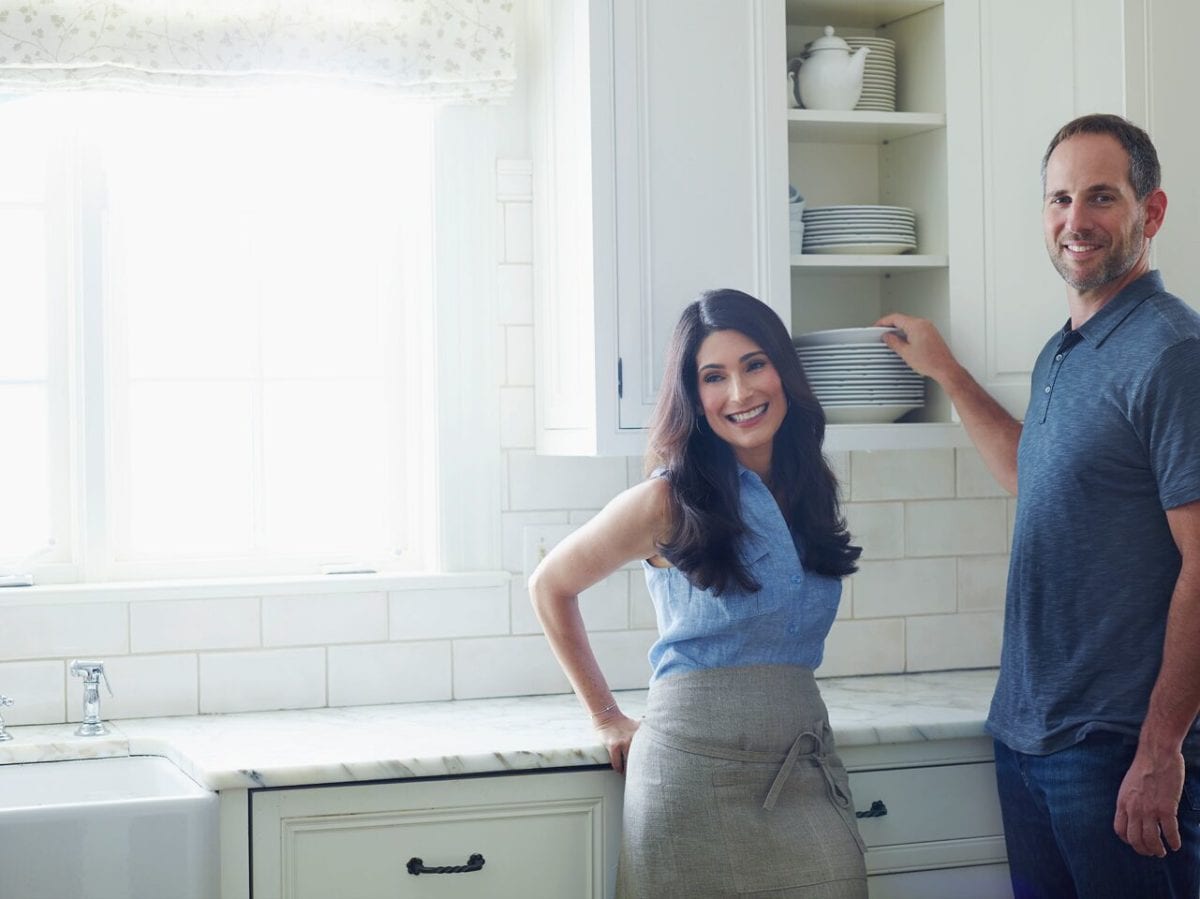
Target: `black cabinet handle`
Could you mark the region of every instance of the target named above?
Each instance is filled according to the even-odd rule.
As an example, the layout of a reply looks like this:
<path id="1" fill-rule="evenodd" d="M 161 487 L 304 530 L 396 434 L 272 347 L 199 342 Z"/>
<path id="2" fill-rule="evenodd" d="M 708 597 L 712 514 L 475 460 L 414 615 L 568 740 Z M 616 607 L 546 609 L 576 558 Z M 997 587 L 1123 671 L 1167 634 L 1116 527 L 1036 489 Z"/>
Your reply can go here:
<path id="1" fill-rule="evenodd" d="M 409 860 L 406 867 L 409 875 L 432 874 L 468 873 L 481 870 L 485 863 L 484 857 L 478 853 L 473 853 L 469 858 L 466 865 L 431 867 L 426 867 L 422 859 L 415 857 Z"/>
<path id="2" fill-rule="evenodd" d="M 855 811 L 856 818 L 869 818 L 882 817 L 888 815 L 888 809 L 882 800 L 874 800 L 867 811 Z"/>

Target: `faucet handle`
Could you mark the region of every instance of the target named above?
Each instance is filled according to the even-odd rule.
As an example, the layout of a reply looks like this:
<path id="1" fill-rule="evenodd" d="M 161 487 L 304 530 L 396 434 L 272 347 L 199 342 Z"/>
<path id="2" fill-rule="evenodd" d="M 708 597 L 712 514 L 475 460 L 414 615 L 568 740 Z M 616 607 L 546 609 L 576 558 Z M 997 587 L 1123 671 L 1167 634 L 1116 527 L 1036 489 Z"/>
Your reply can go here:
<path id="1" fill-rule="evenodd" d="M 69 669 L 71 675 L 84 678 L 86 683 L 98 685 L 101 677 L 111 697 L 113 693 L 105 669 L 105 663 L 100 660 L 86 660 L 76 659 L 71 661 Z"/>

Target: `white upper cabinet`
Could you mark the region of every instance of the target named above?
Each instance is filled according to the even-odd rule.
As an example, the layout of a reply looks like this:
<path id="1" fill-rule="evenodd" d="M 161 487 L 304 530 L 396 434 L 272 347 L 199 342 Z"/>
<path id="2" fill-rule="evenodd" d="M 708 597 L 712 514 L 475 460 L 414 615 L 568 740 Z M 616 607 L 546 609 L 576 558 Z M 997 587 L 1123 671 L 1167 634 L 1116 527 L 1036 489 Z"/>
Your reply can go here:
<path id="1" fill-rule="evenodd" d="M 760 297 L 788 318 L 783 0 L 539 0 L 532 8 L 535 234 L 535 318 L 538 451 L 553 454 L 639 454 L 644 446 L 644 430 L 662 374 L 663 354 L 680 310 L 702 290 L 731 286 Z"/>
<path id="2" fill-rule="evenodd" d="M 537 0 L 532 9 L 536 379 L 538 451 L 555 454 L 638 454 L 645 448 L 645 426 L 662 373 L 662 358 L 679 310 L 701 290 L 729 285 L 759 296 L 777 310 L 794 334 L 866 325 L 892 310 L 935 320 L 960 358 L 1012 413 L 1023 416 L 1035 353 L 1066 317 L 1063 287 L 1047 258 L 1041 235 L 1040 158 L 1052 133 L 1073 116 L 1090 111 L 1126 112 L 1126 6 L 1121 0 L 1004 0 Z M 787 66 L 828 25 L 844 37 L 887 38 L 895 43 L 895 110 L 827 111 L 789 108 Z M 916 213 L 917 249 L 900 255 L 816 254 L 790 244 L 786 192 L 790 182 L 809 206 L 872 204 L 907 207 Z M 930 383 L 925 405 L 897 423 L 830 425 L 826 445 L 831 450 L 955 445 L 966 441 L 945 395 Z M 1185 0 L 1129 0 L 1139 8 Z"/>
<path id="3" fill-rule="evenodd" d="M 1078 115 L 1094 112 L 1126 114 L 1122 0 L 1077 0 L 1049 4 L 1035 0 L 1007 0 L 1003 3 L 947 0 L 947 60 L 954 74 L 948 81 L 948 101 L 956 120 L 949 160 L 951 196 L 964 230 L 954 250 L 956 281 L 951 293 L 949 332 L 951 346 L 982 384 L 1016 417 L 1023 417 L 1029 396 L 1031 368 L 1040 348 L 1067 319 L 1065 287 L 1049 261 L 1042 234 L 1040 164 L 1046 146 L 1059 127 Z"/>
<path id="4" fill-rule="evenodd" d="M 1200 31 L 1200 4 L 1192 0 L 1126 0 L 1126 73 L 1130 117 L 1147 128 L 1155 142 L 1163 170 L 1163 187 L 1169 199 L 1164 229 L 1153 239 L 1154 253 L 1152 264 L 1161 269 L 1167 288 L 1195 307 L 1200 309 L 1200 254 L 1196 253 L 1194 227 L 1200 219 L 1200 171 L 1194 161 L 1196 147 L 1200 145 L 1200 119 L 1196 115 L 1196 100 L 1192 77 L 1195 37 Z"/>

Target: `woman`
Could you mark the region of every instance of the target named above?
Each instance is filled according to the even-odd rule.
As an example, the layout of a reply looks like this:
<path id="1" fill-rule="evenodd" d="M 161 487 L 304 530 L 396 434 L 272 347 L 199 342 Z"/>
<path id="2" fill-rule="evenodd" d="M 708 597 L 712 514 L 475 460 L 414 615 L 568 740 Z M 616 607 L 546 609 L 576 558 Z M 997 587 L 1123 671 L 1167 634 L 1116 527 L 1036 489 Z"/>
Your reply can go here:
<path id="1" fill-rule="evenodd" d="M 820 452 L 826 423 L 799 364 L 787 330 L 769 306 L 737 290 L 708 291 L 685 309 L 672 338 L 650 438 L 651 477 L 626 491 L 548 554 L 530 579 L 530 595 L 551 645 L 608 750 L 615 770 L 627 773 L 618 896 L 651 899 L 769 894 L 773 897 L 866 897 L 865 868 L 845 771 L 835 752 L 826 712 L 813 676 L 840 599 L 841 577 L 853 572 L 860 549 L 851 545 L 839 512 L 836 481 Z M 640 724 L 621 713 L 591 650 L 577 604 L 577 594 L 633 559 L 641 559 L 658 618 L 659 636 L 650 653 L 652 672 L 646 716 Z"/>

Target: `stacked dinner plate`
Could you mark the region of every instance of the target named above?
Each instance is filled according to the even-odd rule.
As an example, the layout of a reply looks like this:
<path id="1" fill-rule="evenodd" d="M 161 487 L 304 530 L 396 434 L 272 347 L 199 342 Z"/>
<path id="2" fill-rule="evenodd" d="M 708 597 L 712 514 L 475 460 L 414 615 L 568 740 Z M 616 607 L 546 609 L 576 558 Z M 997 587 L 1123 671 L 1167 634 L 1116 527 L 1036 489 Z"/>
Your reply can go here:
<path id="1" fill-rule="evenodd" d="M 869 48 L 865 61 L 862 93 L 855 110 L 895 111 L 896 99 L 896 79 L 895 42 L 887 38 L 846 36 L 844 39 L 852 51 L 864 46 Z"/>
<path id="2" fill-rule="evenodd" d="M 902 359 L 881 341 L 883 333 L 899 331 L 893 328 L 863 327 L 812 332 L 793 338 L 797 353 L 811 387 L 831 424 L 866 423 L 888 423 L 913 410 L 924 406 L 924 379 L 905 364 Z"/>
<path id="3" fill-rule="evenodd" d="M 869 205 L 845 205 L 809 208 L 804 211 L 803 252 L 821 254 L 898 254 L 915 250 L 917 245 L 915 233 L 915 215 L 912 209 L 900 207 Z"/>

